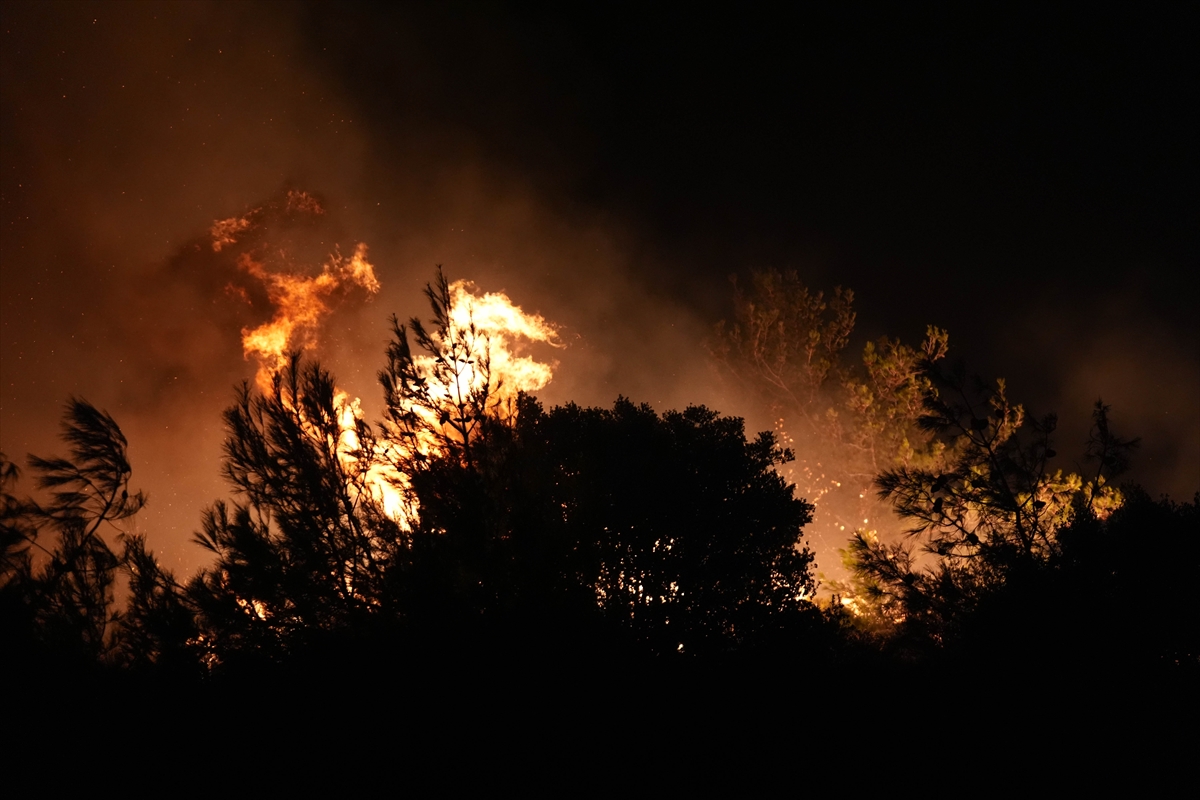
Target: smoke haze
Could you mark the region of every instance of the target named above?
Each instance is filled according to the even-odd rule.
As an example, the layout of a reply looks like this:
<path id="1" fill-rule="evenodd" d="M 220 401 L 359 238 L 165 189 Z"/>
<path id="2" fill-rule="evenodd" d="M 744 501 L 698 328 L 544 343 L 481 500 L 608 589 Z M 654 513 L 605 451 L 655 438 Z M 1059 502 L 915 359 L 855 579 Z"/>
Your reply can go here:
<path id="1" fill-rule="evenodd" d="M 421 290 L 441 263 L 449 279 L 466 278 L 559 325 L 566 349 L 545 355 L 560 364 L 542 402 L 609 406 L 619 393 L 662 410 L 698 403 L 747 418 L 750 431 L 773 427 L 766 415 L 717 379 L 703 344 L 714 322 L 729 313 L 728 273 L 759 266 L 795 267 L 816 288 L 847 285 L 858 293 L 860 330 L 851 349 L 884 332 L 914 342 L 929 322 L 950 329 L 952 349 L 984 376 L 1008 376 L 1013 396 L 1039 411 L 1060 410 L 1064 455 L 1081 448 L 1092 401 L 1103 395 L 1123 433 L 1144 437 L 1136 479 L 1181 498 L 1200 488 L 1200 335 L 1183 312 L 1195 292 L 1179 275 L 1188 241 L 1173 235 L 1158 253 L 1134 254 L 1077 236 L 1082 261 L 1099 247 L 1115 253 L 1086 281 L 1075 267 L 1049 278 L 1038 302 L 1010 303 L 1030 293 L 1029 275 L 1042 269 L 981 236 L 873 223 L 889 214 L 887 180 L 868 190 L 843 151 L 825 150 L 829 173 L 783 160 L 757 165 L 753 148 L 719 125 L 692 125 L 698 97 L 748 115 L 755 102 L 683 62 L 659 64 L 650 84 L 679 88 L 659 100 L 629 96 L 600 35 L 562 18 L 507 17 L 497 9 L 453 6 L 383 13 L 373 7 L 213 3 L 6 4 L 2 7 L 3 200 L 0 447 L 11 459 L 62 452 L 57 436 L 61 403 L 73 394 L 111 412 L 129 438 L 135 484 L 151 497 L 137 524 L 166 563 L 187 574 L 206 559 L 189 541 L 203 507 L 228 492 L 220 477 L 221 413 L 257 365 L 242 356 L 241 330 L 270 319 L 261 297 L 242 302 L 227 289 L 239 273 L 232 253 L 213 253 L 209 227 L 297 189 L 319 194 L 328 213 L 304 231 L 299 267 L 314 275 L 330 253 L 366 243 L 381 287 L 374 298 L 343 301 L 326 319 L 314 352 L 374 419 L 389 314 L 428 316 Z M 758 150 L 814 160 L 823 151 L 813 139 L 793 144 L 767 130 Z M 820 127 L 822 97 L 840 95 L 818 74 L 805 127 Z M 646 68 L 652 30 L 632 44 L 630 58 Z M 1141 293 L 1101 276 L 1114 268 L 1132 276 Z M 1045 225 L 1020 247 L 1044 253 Z"/>

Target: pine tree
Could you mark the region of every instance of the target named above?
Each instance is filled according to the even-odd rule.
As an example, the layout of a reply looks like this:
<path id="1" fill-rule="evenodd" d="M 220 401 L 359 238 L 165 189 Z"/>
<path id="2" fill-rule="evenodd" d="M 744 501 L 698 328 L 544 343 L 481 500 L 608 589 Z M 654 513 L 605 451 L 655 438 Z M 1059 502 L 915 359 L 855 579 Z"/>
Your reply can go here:
<path id="1" fill-rule="evenodd" d="M 122 616 L 115 603 L 114 588 L 121 561 L 105 537 L 121 538 L 127 533 L 121 524 L 136 514 L 147 502 L 143 493 L 128 491 L 131 470 L 126 453 L 127 442 L 113 418 L 82 399 L 70 398 L 64 410 L 62 437 L 68 446 L 70 458 L 28 458 L 38 487 L 49 492 L 48 501 L 19 501 L 7 489 L 17 479 L 16 467 L 5 461 L 3 468 L 4 587 L 6 614 L 13 623 L 26 625 L 22 637 L 64 657 L 89 664 L 117 660 Z"/>
<path id="2" fill-rule="evenodd" d="M 900 467 L 930 467 L 940 462 L 943 444 L 918 424 L 930 383 L 926 370 L 944 358 L 948 350 L 948 333 L 930 325 L 922 342 L 915 347 L 887 337 L 865 344 L 858 364 L 845 357 L 856 320 L 853 291 L 836 287 L 830 295 L 809 289 L 794 271 L 761 270 L 752 272 L 746 289 L 734 280 L 734 319 L 718 325 L 710 347 L 721 370 L 738 386 L 761 399 L 775 422 L 775 432 L 781 443 L 796 450 L 798 459 L 784 468 L 784 474 L 815 507 L 819 522 L 813 533 L 831 549 L 866 523 L 892 542 L 900 532 L 888 524 L 889 510 L 875 498 L 874 481 L 879 472 Z"/>
<path id="3" fill-rule="evenodd" d="M 1122 503 L 1122 494 L 1110 486 L 1136 442 L 1116 437 L 1109 428 L 1107 406 L 1097 402 L 1088 452 L 1096 454 L 1098 469 L 1090 480 L 1052 468 L 1049 463 L 1057 456 L 1052 439 L 1056 424 L 1054 414 L 1031 420 L 1022 407 L 1009 401 L 1003 380 L 992 387 L 958 369 L 933 375 L 936 384 L 927 396 L 921 424 L 943 442 L 947 459 L 939 469 L 903 467 L 882 472 L 877 481 L 879 493 L 909 525 L 907 542 L 885 543 L 864 530 L 856 533 L 849 550 L 855 576 L 851 584 L 873 613 L 923 629 L 939 641 L 984 598 L 1024 574 L 1043 569 L 1062 555 L 1060 532 L 1081 513 L 1105 518 Z"/>
<path id="4" fill-rule="evenodd" d="M 429 329 L 416 317 L 411 318 L 407 328 L 392 316 L 393 339 L 387 347 L 387 365 L 378 375 L 384 390 L 385 416 L 383 431 L 389 446 L 387 450 L 398 472 L 408 476 L 420 471 L 431 453 L 450 455 L 469 464 L 473 458 L 472 447 L 486 420 L 510 418 L 516 409 L 500 400 L 499 385 L 493 380 L 489 336 L 477 328 L 473 316 L 463 326 L 451 319 L 452 298 L 450 286 L 439 265 L 435 282 L 426 286 L 425 293 L 431 307 L 433 329 Z M 419 350 L 415 354 L 408 339 L 410 330 Z"/>
<path id="5" fill-rule="evenodd" d="M 349 409 L 329 374 L 316 365 L 304 365 L 296 355 L 275 378 L 271 393 L 260 396 L 244 385 L 235 404 L 226 412 L 225 475 L 240 498 L 230 505 L 220 501 L 206 512 L 197 542 L 216 555 L 216 563 L 189 582 L 188 596 L 200 612 L 200 625 L 210 656 L 219 659 L 253 654 L 280 659 L 313 634 L 349 627 L 357 619 L 386 609 L 389 572 L 405 562 L 409 538 L 399 521 L 387 515 L 372 473 L 378 466 L 373 430 Z"/>

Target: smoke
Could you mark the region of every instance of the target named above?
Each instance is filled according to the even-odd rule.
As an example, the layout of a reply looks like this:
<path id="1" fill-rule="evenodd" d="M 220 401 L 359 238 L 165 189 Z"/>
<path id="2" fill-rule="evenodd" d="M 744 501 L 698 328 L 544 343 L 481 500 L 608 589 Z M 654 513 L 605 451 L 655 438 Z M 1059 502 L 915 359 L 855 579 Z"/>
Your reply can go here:
<path id="1" fill-rule="evenodd" d="M 620 393 L 665 409 L 712 398 L 701 342 L 705 328 L 684 305 L 649 295 L 632 273 L 657 266 L 636 258 L 637 242 L 618 224 L 541 197 L 521 175 L 484 157 L 472 133 L 417 109 L 388 116 L 405 130 L 399 140 L 369 121 L 376 109 L 355 107 L 310 51 L 312 44 L 286 7 L 203 4 L 6 5 L 3 83 L 5 162 L 2 191 L 16 221 L 4 229 L 2 449 L 13 458 L 57 452 L 59 403 L 76 393 L 113 413 L 129 439 L 135 481 L 151 498 L 136 524 L 166 561 L 187 573 L 205 558 L 189 541 L 205 505 L 228 492 L 220 477 L 222 414 L 236 385 L 253 377 L 257 362 L 243 358 L 241 331 L 270 322 L 271 306 L 264 284 L 238 265 L 239 245 L 221 241 L 252 232 L 213 228 L 220 220 L 239 219 L 300 189 L 320 192 L 327 213 L 296 223 L 278 214 L 255 222 L 254 247 L 284 249 L 299 271 L 314 276 L 332 253 L 367 243 L 381 290 L 370 302 L 341 303 L 321 324 L 319 357 L 351 395 L 360 396 L 369 420 L 378 412 L 380 391 L 374 375 L 382 365 L 390 314 L 428 316 L 421 290 L 442 263 L 449 279 L 470 278 L 484 291 L 505 291 L 521 306 L 560 324 L 567 351 L 552 355 L 563 362 L 542 400 L 607 405 Z M 437 66 L 424 63 L 412 83 L 437 84 Z"/>
<path id="2" fill-rule="evenodd" d="M 382 15 L 371 9 L 343 15 L 333 6 L 226 3 L 0 4 L 0 134 L 3 138 L 0 349 L 0 447 L 12 458 L 57 452 L 59 403 L 77 393 L 112 413 L 129 437 L 135 484 L 151 497 L 137 524 L 166 562 L 188 572 L 205 558 L 189 541 L 203 507 L 228 491 L 220 477 L 221 415 L 238 383 L 253 379 L 258 364 L 244 357 L 240 331 L 270 321 L 270 298 L 237 266 L 236 249 L 213 251 L 212 227 L 298 189 L 318 193 L 326 213 L 300 227 L 274 226 L 266 240 L 286 246 L 306 275 L 316 275 L 334 252 L 349 256 L 366 242 L 380 289 L 371 300 L 338 303 L 323 321 L 314 353 L 374 420 L 389 316 L 427 316 L 422 290 L 441 263 L 449 280 L 467 279 L 556 324 L 565 350 L 531 354 L 560 363 L 541 400 L 609 406 L 619 393 L 662 410 L 698 403 L 748 418 L 749 432 L 775 427 L 771 416 L 716 377 L 703 344 L 713 322 L 728 311 L 727 273 L 752 266 L 793 266 L 819 224 L 789 217 L 791 205 L 744 229 L 723 222 L 753 215 L 679 217 L 669 237 L 639 215 L 662 199 L 639 184 L 597 188 L 604 168 L 616 158 L 587 126 L 591 114 L 622 108 L 619 96 L 573 114 L 545 112 L 546 97 L 570 112 L 573 103 L 527 58 L 522 33 L 496 26 L 496 19 L 418 8 Z M 920 279 L 940 291 L 903 295 L 921 273 L 867 256 L 838 262 L 809 283 L 839 283 L 859 290 L 861 330 L 910 338 L 930 322 L 948 327 L 956 354 L 986 353 L 978 372 L 1010 378 L 1014 396 L 1039 410 L 1064 410 L 1064 439 L 1083 437 L 1093 395 L 1104 396 L 1129 435 L 1142 435 L 1146 481 L 1183 496 L 1198 485 L 1195 345 L 1130 313 L 1100 326 L 1055 307 L 1024 322 L 1005 317 L 1003 344 L 967 328 L 979 314 L 966 306 L 947 315 L 944 306 L 957 285 L 936 276 Z M 791 195 L 794 174 L 769 147 L 719 174 L 692 160 L 662 129 L 649 153 L 669 153 L 694 192 L 724 174 L 746 200 L 757 188 L 743 174 L 763 161 Z M 604 96 L 603 67 L 585 63 L 578 73 L 582 90 Z M 828 160 L 840 187 L 842 162 L 815 149 L 802 162 L 804 176 Z M 540 39 L 568 52 L 578 43 L 551 30 Z M 821 195 L 802 207 L 832 208 Z M 823 144 L 850 139 L 831 129 Z M 1067 419 L 1066 408 L 1079 408 L 1079 425 Z M 726 121 L 723 136 L 743 127 Z M 706 85 L 686 97 L 703 100 Z"/>
<path id="3" fill-rule="evenodd" d="M 1195 354 L 1200 348 L 1200 336 L 1186 324 L 1177 324 L 1136 285 L 1117 285 L 1088 299 L 1067 304 L 1033 303 L 1029 311 L 1010 328 L 1011 336 L 998 348 L 995 363 L 1022 366 L 1013 384 L 1013 396 L 1035 412 L 1056 411 L 1060 420 L 1056 438 L 1064 458 L 1061 468 L 1082 471 L 1088 468 L 1079 461 L 1091 422 L 1090 413 L 1097 399 L 1111 406 L 1113 426 L 1120 435 L 1141 438 L 1129 473 L 1118 479 L 1140 483 L 1153 494 L 1165 493 L 1178 500 L 1189 500 L 1200 488 L 1200 366 Z"/>

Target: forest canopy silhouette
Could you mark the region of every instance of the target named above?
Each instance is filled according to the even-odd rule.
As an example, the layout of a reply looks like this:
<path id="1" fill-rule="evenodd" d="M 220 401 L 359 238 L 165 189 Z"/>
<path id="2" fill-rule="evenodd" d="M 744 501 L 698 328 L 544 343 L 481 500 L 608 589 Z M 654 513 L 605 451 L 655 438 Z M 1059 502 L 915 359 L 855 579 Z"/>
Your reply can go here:
<path id="1" fill-rule="evenodd" d="M 1112 430 L 1109 407 L 1098 401 L 1079 473 L 1056 470 L 1055 417 L 1031 418 L 1005 391 L 946 364 L 948 334 L 933 327 L 916 347 L 885 338 L 867 345 L 858 364 L 841 359 L 854 323 L 851 291 L 813 292 L 792 273 L 758 271 L 736 295 L 734 319 L 715 331 L 711 352 L 730 379 L 768 399 L 780 429 L 747 436 L 743 421 L 700 406 L 662 413 L 622 397 L 609 408 L 545 407 L 517 389 L 475 312 L 455 317 L 455 287 L 439 272 L 427 289 L 432 321 L 396 322 L 380 375 L 384 419 L 369 424 L 321 365 L 294 353 L 265 385 L 243 384 L 225 414 L 224 473 L 233 495 L 205 510 L 195 542 L 212 553 L 210 565 L 186 579 L 163 567 L 127 522 L 143 507 L 117 421 L 84 400 L 71 398 L 62 417 L 66 458 L 28 458 L 41 499 L 17 497 L 18 467 L 2 462 L 2 625 L 9 664 L 33 676 L 47 669 L 146 676 L 193 684 L 317 665 L 323 674 L 380 663 L 528 663 L 661 665 L 804 663 L 830 669 L 1070 669 L 1081 675 L 1117 671 L 1193 676 L 1200 670 L 1200 529 L 1198 503 L 1151 499 L 1139 486 L 1115 487 L 1138 443 Z M 848 520 L 894 517 L 893 528 L 852 526 L 845 538 L 846 578 L 822 584 L 805 532 L 815 517 L 811 500 Z M 837 477 L 803 470 L 817 454 L 843 453 Z"/>

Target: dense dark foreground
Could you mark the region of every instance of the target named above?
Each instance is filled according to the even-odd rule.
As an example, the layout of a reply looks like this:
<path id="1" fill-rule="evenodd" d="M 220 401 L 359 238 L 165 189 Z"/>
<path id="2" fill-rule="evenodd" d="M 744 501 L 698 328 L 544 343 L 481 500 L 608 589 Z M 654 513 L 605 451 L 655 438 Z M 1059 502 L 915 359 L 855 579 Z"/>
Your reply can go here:
<path id="1" fill-rule="evenodd" d="M 1105 775 L 1147 769 L 1156 780 L 1189 764 L 1198 686 L 1196 670 L 1094 663 L 929 659 L 918 663 L 871 651 L 769 652 L 720 658 L 653 658 L 579 642 L 568 648 L 523 641 L 425 639 L 334 641 L 286 664 L 246 663 L 203 677 L 129 672 L 28 661 L 7 680 L 11 724 L 32 734 L 37 757 L 57 761 L 109 755 L 148 760 L 183 775 L 241 768 L 279 770 L 274 780 L 288 783 L 343 770 L 396 770 L 415 785 L 459 785 L 461 781 L 531 785 L 587 775 L 598 786 L 636 786 L 630 775 L 645 769 L 693 781 L 746 772 L 747 780 L 794 770 L 796 786 L 835 773 L 845 786 L 891 773 L 899 783 L 930 771 L 992 772 L 997 781 L 1037 770 Z"/>

